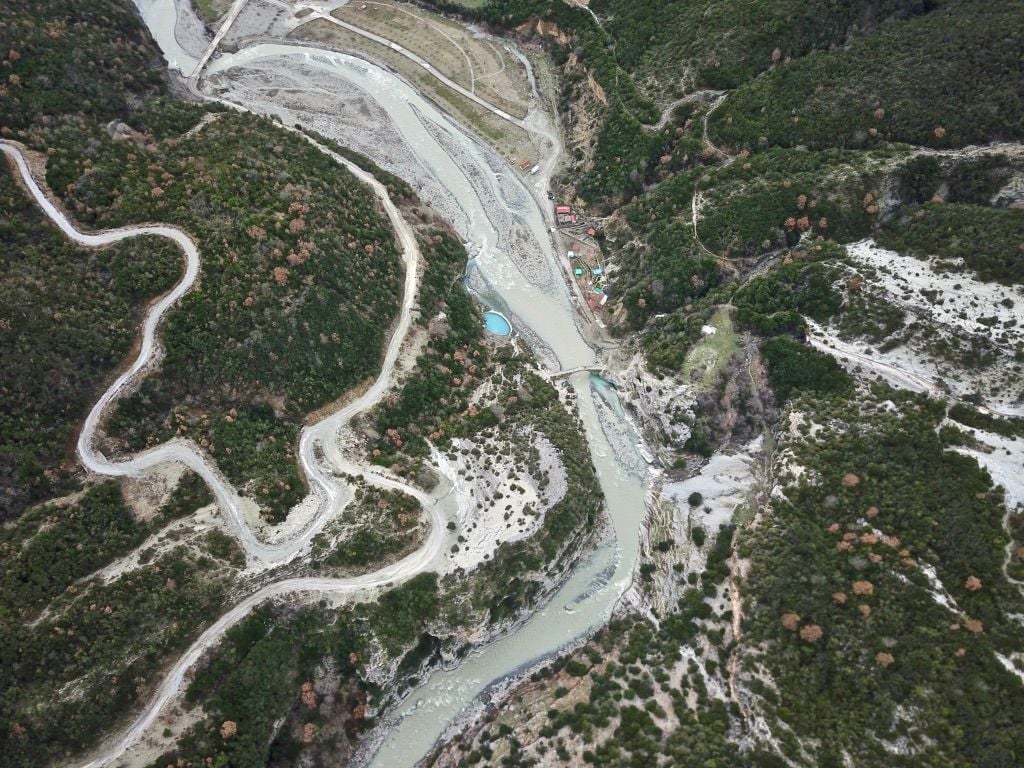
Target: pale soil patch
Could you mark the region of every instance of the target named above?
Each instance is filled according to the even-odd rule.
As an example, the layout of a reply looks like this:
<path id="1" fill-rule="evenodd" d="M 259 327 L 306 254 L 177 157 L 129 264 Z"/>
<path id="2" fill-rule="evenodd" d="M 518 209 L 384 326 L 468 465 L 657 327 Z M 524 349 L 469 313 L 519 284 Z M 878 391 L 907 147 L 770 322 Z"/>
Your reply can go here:
<path id="1" fill-rule="evenodd" d="M 219 119 L 224 114 L 222 113 L 209 112 L 204 114 L 198 123 L 184 134 L 183 134 L 182 138 L 189 138 L 197 134 L 207 126 Z"/>
<path id="2" fill-rule="evenodd" d="M 682 481 L 665 484 L 661 494 L 674 503 L 678 511 L 676 518 L 677 531 L 682 535 L 685 526 L 700 526 L 706 529 L 710 538 L 723 526 L 730 522 L 737 507 L 747 501 L 755 483 L 753 454 L 760 450 L 760 439 L 746 446 L 745 452 L 732 454 L 715 453 L 697 475 Z M 702 494 L 702 502 L 694 507 L 689 506 L 688 497 L 694 492 Z"/>
<path id="3" fill-rule="evenodd" d="M 245 525 L 258 534 L 259 539 L 267 544 L 276 544 L 291 541 L 301 534 L 315 518 L 320 508 L 320 500 L 316 494 L 307 493 L 305 497 L 289 511 L 287 518 L 280 523 L 270 524 L 263 516 L 262 509 L 256 501 L 246 496 L 239 496 L 239 510 Z M 339 496 L 350 492 L 346 491 L 339 491 Z"/>
<path id="4" fill-rule="evenodd" d="M 148 553 L 150 560 L 159 558 L 163 553 L 181 545 L 185 541 L 194 540 L 214 528 L 226 529 L 217 504 L 211 504 L 197 510 L 192 514 L 172 522 L 160 530 L 152 534 L 129 554 L 113 562 L 96 572 L 80 580 L 84 582 L 96 579 L 107 585 L 126 573 L 144 566 L 141 560 L 143 553 Z"/>
<path id="5" fill-rule="evenodd" d="M 994 483 L 1004 489 L 1006 512 L 1003 519 L 1003 527 L 1009 534 L 1012 530 L 1011 519 L 1024 513 L 1024 438 L 1008 438 L 974 428 L 965 428 L 980 443 L 975 447 L 955 447 L 957 452 L 975 459 L 979 465 L 988 471 Z M 1024 589 L 1024 583 L 1012 576 L 1010 572 L 1010 565 L 1022 543 L 1011 536 L 1006 545 L 1006 554 L 1003 567 L 1004 577 L 1019 588 Z M 1017 620 L 1024 624 L 1024 619 Z"/>
<path id="6" fill-rule="evenodd" d="M 642 536 L 644 548 L 656 567 L 656 578 L 647 582 L 635 582 L 629 594 L 631 604 L 651 618 L 668 614 L 674 609 L 686 586 L 684 576 L 690 573 L 702 573 L 706 567 L 708 554 L 723 526 L 732 522 L 739 524 L 750 518 L 756 508 L 756 493 L 760 479 L 758 457 L 762 452 L 761 439 L 757 438 L 737 453 L 717 453 L 692 477 L 654 487 L 647 500 L 648 514 Z M 723 593 L 707 601 L 720 613 L 730 607 L 731 596 Z M 697 544 L 693 533 L 696 528 L 704 529 L 706 539 L 702 545 Z M 701 494 L 701 503 L 691 506 L 688 499 L 693 492 Z"/>
<path id="7" fill-rule="evenodd" d="M 995 484 L 1002 486 L 1006 493 L 1006 505 L 1009 511 L 1015 511 L 1024 505 L 1024 438 L 1007 438 L 996 434 L 973 428 L 967 428 L 957 425 L 973 435 L 982 445 L 978 448 L 957 447 L 955 451 L 973 458 L 990 473 Z"/>
<path id="8" fill-rule="evenodd" d="M 304 426 L 311 426 L 321 421 L 350 403 L 363 396 L 373 383 L 373 378 L 367 378 L 345 391 L 336 399 L 307 414 L 303 421 Z"/>
<path id="9" fill-rule="evenodd" d="M 969 334 L 992 335 L 994 330 L 1011 322 L 1024 320 L 1024 313 L 1014 305 L 1022 298 L 1022 289 L 977 280 L 968 274 L 957 272 L 938 272 L 934 270 L 935 261 L 918 259 L 879 247 L 870 239 L 847 246 L 848 254 L 857 261 L 874 267 L 884 276 L 887 286 L 907 311 L 926 316 L 938 323 L 955 328 Z M 994 318 L 997 324 L 993 325 L 979 322 L 984 317 Z M 924 294 L 928 290 L 938 295 L 934 301 Z M 996 330 L 996 342 L 1010 344 L 1009 338 L 1004 342 Z"/>
<path id="10" fill-rule="evenodd" d="M 538 433 L 517 432 L 511 439 L 490 438 L 479 441 L 455 439 L 447 455 L 438 456 L 438 469 L 450 482 L 458 502 L 455 520 L 457 535 L 464 540 L 457 544 L 458 551 L 447 553 L 446 558 L 453 569 L 461 568 L 468 572 L 491 558 L 502 543 L 521 541 L 535 534 L 543 522 L 545 514 L 564 497 L 567 489 L 567 475 L 557 450 L 546 437 Z M 516 466 L 517 462 L 513 454 L 513 441 L 529 440 L 539 453 L 538 478 Z M 547 482 L 542 489 L 540 478 L 546 474 Z"/>
<path id="11" fill-rule="evenodd" d="M 185 732 L 205 718 L 205 714 L 201 706 L 187 708 L 182 701 L 173 706 L 156 721 L 159 728 L 151 728 L 145 737 L 139 740 L 126 751 L 119 761 L 127 768 L 140 768 L 154 764 L 161 755 L 170 749 Z M 168 736 L 163 735 L 164 728 L 170 732 Z"/>
<path id="12" fill-rule="evenodd" d="M 1024 289 L 979 281 L 966 273 L 937 271 L 935 260 L 921 260 L 878 247 L 870 238 L 846 247 L 854 262 L 870 268 L 864 287 L 877 292 L 881 300 L 902 308 L 907 314 L 907 327 L 916 322 L 920 328 L 906 343 L 881 351 L 860 340 L 841 341 L 833 328 L 822 329 L 821 338 L 811 340 L 824 343 L 851 367 L 858 367 L 899 387 L 962 398 L 978 391 L 992 409 L 1005 414 L 1024 414 L 1021 374 L 1015 370 L 1014 353 L 1024 341 Z M 938 354 L 939 345 L 957 344 L 964 350 L 976 352 L 988 350 L 991 360 L 968 364 Z"/>
<path id="13" fill-rule="evenodd" d="M 1013 674 L 1024 684 L 1024 654 L 1017 652 L 1007 656 L 995 651 L 995 656 L 1002 666 L 1009 672 Z"/>
<path id="14" fill-rule="evenodd" d="M 597 83 L 589 79 L 584 79 L 587 88 L 580 84 L 578 97 L 570 103 L 568 119 L 564 123 L 564 140 L 567 157 L 580 156 L 577 166 L 582 171 L 592 170 L 593 166 L 593 155 L 598 133 L 603 125 L 606 108 L 602 102 L 607 99 L 600 89 L 595 90 Z M 570 57 L 570 69 L 581 70 L 580 65 L 575 62 L 575 57 Z"/>
<path id="15" fill-rule="evenodd" d="M 169 462 L 156 466 L 142 477 L 127 477 L 121 482 L 125 502 L 133 512 L 135 518 L 144 523 L 152 519 L 166 502 L 187 470 L 181 463 Z"/>

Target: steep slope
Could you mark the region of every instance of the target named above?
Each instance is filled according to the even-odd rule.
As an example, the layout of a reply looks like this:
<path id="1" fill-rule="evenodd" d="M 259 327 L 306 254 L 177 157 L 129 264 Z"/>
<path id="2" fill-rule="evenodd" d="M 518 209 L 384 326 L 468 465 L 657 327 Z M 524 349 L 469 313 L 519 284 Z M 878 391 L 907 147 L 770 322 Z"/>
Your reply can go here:
<path id="1" fill-rule="evenodd" d="M 470 13 L 546 47 L 562 69 L 562 112 L 572 154 L 560 193 L 593 215 L 607 275 L 608 304 L 599 317 L 621 333 L 633 357 L 618 381 L 665 468 L 650 504 L 638 585 L 616 620 L 582 647 L 541 668 L 486 717 L 437 751 L 430 764 L 759 766 L 1012 765 L 1020 761 L 1018 708 L 1024 693 L 1024 647 L 1020 644 L 1022 495 L 1015 476 L 1024 470 L 1020 263 L 1024 247 L 1020 45 L 1024 22 L 1019 2 L 686 2 L 653 4 L 595 0 L 572 6 L 495 2 Z"/>
<path id="2" fill-rule="evenodd" d="M 165 332 L 166 363 L 111 421 L 112 436 L 135 449 L 187 432 L 211 451 L 227 476 L 258 500 L 269 519 L 277 519 L 304 494 L 295 466 L 294 445 L 299 425 L 307 413 L 330 401 L 375 370 L 400 288 L 399 266 L 391 231 L 365 191 L 342 169 L 297 138 L 266 123 L 172 100 L 152 48 L 133 13 L 119 4 L 96 1 L 95 6 L 70 12 L 65 5 L 7 4 L 4 9 L 3 42 L 10 99 L 4 99 L 4 134 L 47 153 L 47 180 L 79 223 L 100 228 L 153 220 L 176 223 L 196 236 L 205 255 L 201 291 L 192 292 L 168 319 Z M 50 88 L 70 71 L 87 72 L 101 72 L 82 95 Z M 103 98 L 88 98 L 93 87 Z"/>

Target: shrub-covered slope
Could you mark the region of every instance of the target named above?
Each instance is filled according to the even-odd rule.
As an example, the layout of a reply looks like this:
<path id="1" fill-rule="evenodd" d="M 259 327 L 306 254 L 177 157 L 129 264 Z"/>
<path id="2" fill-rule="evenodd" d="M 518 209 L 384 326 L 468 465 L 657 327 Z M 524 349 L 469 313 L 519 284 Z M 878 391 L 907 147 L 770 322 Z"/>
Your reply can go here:
<path id="1" fill-rule="evenodd" d="M 178 225 L 194 235 L 203 254 L 200 282 L 169 315 L 163 330 L 166 354 L 163 365 L 111 420 L 112 435 L 133 450 L 180 433 L 192 437 L 209 451 L 225 473 L 278 519 L 304 492 L 292 454 L 301 419 L 377 370 L 386 331 L 399 302 L 401 268 L 388 221 L 376 209 L 372 194 L 336 163 L 268 121 L 226 113 L 186 136 L 212 109 L 170 99 L 161 61 L 129 3 L 93 0 L 73 11 L 59 2 L 29 3 L 18 0 L 0 10 L 0 50 L 4 50 L 1 133 L 48 154 L 47 181 L 79 223 L 96 229 L 154 220 Z M 29 422 L 32 396 L 49 371 L 55 386 L 47 394 L 46 410 L 60 415 L 60 424 L 50 426 L 62 440 L 73 430 L 96 386 L 126 352 L 134 329 L 128 307 L 166 288 L 177 274 L 174 254 L 161 255 L 159 271 L 116 255 L 142 253 L 144 243 L 129 243 L 89 259 L 112 264 L 116 304 L 107 304 L 93 291 L 76 291 L 98 269 L 63 257 L 75 250 L 51 237 L 48 247 L 60 250 L 42 289 L 25 274 L 36 298 L 23 291 L 15 300 L 45 300 L 47 315 L 22 311 L 16 348 L 25 350 L 52 336 L 60 342 L 45 355 L 19 357 L 17 377 L 8 388 L 10 402 L 19 404 L 4 435 L 21 441 L 4 452 L 17 451 L 25 484 L 40 488 L 47 468 L 65 457 L 54 436 L 37 457 L 26 452 L 36 431 Z M 62 297 L 67 305 L 95 300 L 98 309 L 117 317 L 117 327 L 97 342 L 61 334 L 56 324 L 84 323 L 93 335 L 102 324 L 78 311 L 57 322 Z M 11 230 L 11 242 L 27 259 L 33 232 Z M 67 369 L 80 364 L 87 354 L 77 387 L 64 384 Z M 14 252 L 8 253 L 8 268 L 15 271 Z"/>
<path id="2" fill-rule="evenodd" d="M 742 83 L 713 118 L 710 129 L 717 140 L 736 147 L 753 149 L 760 144 L 820 148 L 833 146 L 862 147 L 888 140 L 938 147 L 954 147 L 1000 140 L 1018 140 L 1024 137 L 1024 74 L 1022 70 L 1020 38 L 1024 28 L 1024 7 L 1012 0 L 981 2 L 945 2 L 931 14 L 888 24 L 833 51 L 820 51 L 777 66 L 764 76 Z"/>

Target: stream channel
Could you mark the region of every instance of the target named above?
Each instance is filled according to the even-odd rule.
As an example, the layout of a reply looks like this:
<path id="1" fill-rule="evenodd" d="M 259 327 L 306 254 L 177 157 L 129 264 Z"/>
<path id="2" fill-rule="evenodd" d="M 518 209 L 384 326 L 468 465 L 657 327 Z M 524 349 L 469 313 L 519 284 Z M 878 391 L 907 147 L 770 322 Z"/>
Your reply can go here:
<path id="1" fill-rule="evenodd" d="M 445 216 L 467 244 L 471 256 L 466 284 L 483 302 L 505 314 L 545 365 L 564 370 L 595 365 L 598 357 L 580 333 L 578 316 L 558 261 L 548 224 L 537 200 L 510 165 L 397 75 L 364 60 L 340 53 L 285 43 L 257 43 L 232 54 L 222 53 L 209 61 L 202 88 L 248 109 L 312 129 L 371 157 L 377 164 L 409 181 L 423 199 Z M 403 701 L 365 742 L 355 763 L 380 768 L 414 766 L 488 688 L 548 656 L 607 621 L 614 606 L 630 584 L 637 559 L 648 472 L 636 449 L 637 436 L 619 407 L 609 407 L 607 390 L 598 397 L 593 374 L 581 371 L 568 379 L 577 394 L 578 409 L 607 505 L 610 535 L 583 561 L 544 607 L 507 635 L 463 659 L 454 669 L 435 672 Z M 175 26 L 183 15 L 172 0 L 135 0 L 170 66 L 189 74 L 197 56 L 181 45 Z M 354 131 L 349 117 L 335 111 L 344 98 L 368 102 L 379 130 Z"/>

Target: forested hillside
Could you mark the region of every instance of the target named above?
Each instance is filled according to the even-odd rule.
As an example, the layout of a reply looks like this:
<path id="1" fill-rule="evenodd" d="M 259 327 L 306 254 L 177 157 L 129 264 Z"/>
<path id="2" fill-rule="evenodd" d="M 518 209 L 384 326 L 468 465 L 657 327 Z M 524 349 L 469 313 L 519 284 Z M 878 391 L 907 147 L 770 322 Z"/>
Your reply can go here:
<path id="1" fill-rule="evenodd" d="M 293 454 L 298 430 L 306 415 L 378 370 L 385 335 L 397 308 L 402 276 L 391 227 L 366 189 L 341 167 L 273 123 L 172 98 L 164 64 L 130 1 L 86 0 L 80 3 L 12 1 L 0 6 L 0 137 L 20 142 L 46 172 L 45 181 L 74 221 L 85 230 L 156 221 L 176 224 L 196 238 L 203 258 L 198 285 L 169 315 L 163 331 L 164 359 L 138 392 L 112 415 L 108 449 L 143 447 L 179 434 L 194 438 L 232 480 L 277 519 L 303 494 Z M 139 238 L 104 249 L 79 249 L 46 220 L 5 164 L 0 175 L 0 606 L 0 765 L 48 765 L 93 746 L 152 694 L 168 662 L 183 651 L 226 606 L 246 556 L 228 536 L 191 516 L 214 501 L 198 477 L 171 471 L 143 484 L 85 483 L 73 450 L 81 421 L 132 350 L 146 304 L 173 287 L 183 274 L 183 255 L 163 238 Z"/>
<path id="2" fill-rule="evenodd" d="M 278 519 L 304 493 L 293 458 L 298 426 L 304 417 L 377 369 L 386 329 L 397 307 L 401 271 L 388 221 L 375 210 L 371 194 L 323 154 L 268 122 L 226 114 L 186 136 L 212 109 L 170 99 L 161 64 L 130 6 L 111 0 L 91 0 L 86 4 L 8 2 L 0 14 L 0 49 L 6 52 L 0 132 L 47 155 L 47 181 L 82 226 L 102 228 L 155 220 L 179 225 L 197 238 L 204 257 L 200 289 L 190 293 L 166 320 L 164 365 L 111 418 L 113 445 L 137 449 L 177 434 L 191 436 L 211 453 L 227 476 L 260 502 L 269 518 Z M 104 334 L 104 347 L 117 346 L 103 359 L 91 358 L 77 391 L 52 390 L 48 413 L 66 413 L 64 427 L 50 426 L 65 437 L 81 417 L 89 396 L 126 351 L 134 326 L 122 315 L 119 334 Z M 47 372 L 55 383 L 87 344 L 55 334 L 69 349 L 49 363 L 32 355 L 18 358 L 25 370 L 10 392 L 14 402 L 39 389 Z M 115 287 L 133 304 L 172 285 L 179 262 L 168 253 L 157 279 L 146 279 L 146 266 L 132 264 L 135 276 L 114 276 Z M 64 448 L 13 445 L 26 484 L 40 485 L 39 475 L 65 457 Z M 24 310 L 6 339 L 24 348 L 40 345 L 56 321 Z M 80 277 L 51 273 L 44 289 L 56 299 L 71 292 Z M 37 434 L 17 411 L 4 437 Z M 16 260 L 29 257 L 15 249 L 8 253 L 7 272 L 18 275 Z M 93 256 L 122 264 L 124 256 Z M 55 236 L 53 247 L 72 250 Z M 11 499 L 4 506 L 18 510 L 20 503 Z M 106 305 L 112 315 L 128 313 Z M 119 249 L 141 250 L 134 242 Z"/>
<path id="3" fill-rule="evenodd" d="M 561 181 L 595 212 L 615 211 L 604 247 L 620 272 L 608 288 L 620 328 L 643 328 L 652 316 L 696 304 L 728 275 L 760 258 L 777 254 L 806 236 L 846 242 L 875 233 L 914 252 L 937 246 L 922 239 L 940 214 L 926 211 L 928 220 L 913 215 L 936 194 L 949 203 L 970 195 L 974 205 L 943 210 L 941 217 L 980 234 L 982 254 L 968 258 L 991 275 L 1013 272 L 1021 214 L 1004 201 L 994 210 L 990 199 L 1018 165 L 1019 155 L 982 159 L 957 156 L 955 148 L 1024 138 L 1024 80 L 1019 41 L 1024 25 L 1024 6 L 1010 0 L 878 0 L 874 2 L 706 2 L 698 0 L 658 3 L 595 0 L 588 9 L 562 3 L 495 0 L 472 10 L 453 3 L 441 6 L 547 47 L 562 68 L 561 108 L 572 165 Z M 937 168 L 925 198 L 900 181 L 927 159 Z M 933 148 L 947 154 L 924 159 L 922 153 Z"/>
<path id="4" fill-rule="evenodd" d="M 6 167 L 0 174 L 0 287 L 0 354 L 4 362 L 0 435 L 0 522 L 21 514 L 27 505 L 72 489 L 74 471 L 68 450 L 76 435 L 77 425 L 101 390 L 109 373 L 126 357 L 141 316 L 141 303 L 171 287 L 181 273 L 182 258 L 175 248 L 158 238 L 132 240 L 109 249 L 94 251 L 76 248 L 44 218 L 37 205 L 20 190 Z"/>
<path id="5" fill-rule="evenodd" d="M 594 219 L 607 270 L 605 326 L 624 341 L 629 369 L 608 371 L 624 403 L 658 413 L 632 412 L 654 463 L 636 582 L 611 624 L 539 672 L 433 759 L 447 766 L 498 765 L 1007 768 L 1024 764 L 1024 580 L 1024 420 L 1024 213 L 1024 2 L 999 0 L 420 0 L 546 52 L 556 66 L 567 160 L 553 190 Z M 129 0 L 7 0 L 0 9 L 0 137 L 22 143 L 72 220 L 92 230 L 158 220 L 189 231 L 203 252 L 200 281 L 166 318 L 162 361 L 105 421 L 102 449 L 113 455 L 180 437 L 193 439 L 271 522 L 305 495 L 294 454 L 303 420 L 374 375 L 400 296 L 403 272 L 388 221 L 351 174 L 275 122 L 178 99 Z M 311 560 L 246 581 L 244 551 L 216 525 L 211 492 L 189 472 L 136 481 L 84 482 L 73 448 L 84 415 L 130 352 L 145 306 L 180 278 L 181 253 L 148 237 L 97 250 L 77 248 L 48 223 L 5 167 L 0 184 L 0 768 L 53 765 L 83 755 L 149 700 L 164 671 L 219 614 L 274 578 L 348 575 L 409 551 L 423 538 L 428 516 L 412 496 L 359 489 L 349 518 L 315 538 Z M 197 664 L 184 694 L 196 717 L 161 719 L 165 751 L 153 766 L 343 765 L 377 713 L 421 680 L 426 664 L 457 661 L 482 637 L 525 618 L 598 532 L 602 493 L 567 391 L 533 372 L 521 348 L 484 337 L 478 309 L 461 285 L 466 250 L 402 180 L 372 169 L 415 223 L 424 259 L 418 318 L 397 388 L 357 421 L 346 448 L 422 488 L 465 483 L 476 510 L 447 522 L 447 577 L 425 572 L 366 603 L 267 603 L 232 628 Z M 523 482 L 538 499 L 560 487 L 527 536 L 515 538 L 510 518 Z M 452 564 L 489 513 L 502 537 L 468 570 Z M 440 479 L 427 456 L 442 453 L 452 476 Z M 207 18 L 225 10 L 223 0 L 201 0 Z M 672 408 L 645 396 L 673 391 Z"/>
<path id="6" fill-rule="evenodd" d="M 1024 760 L 1014 734 L 1021 730 L 1021 511 L 1015 478 L 1024 469 L 1020 430 L 1024 341 L 1017 332 L 1024 253 L 1024 67 L 1024 4 L 1002 0 L 633 2 L 601 0 L 577 4 L 495 0 L 442 6 L 547 49 L 561 69 L 560 111 L 570 155 L 559 193 L 601 219 L 600 245 L 612 265 L 608 319 L 627 342 L 637 337 L 651 377 L 637 387 L 692 392 L 690 402 L 664 416 L 684 437 L 648 431 L 666 470 L 660 506 L 652 507 L 638 588 L 648 601 L 517 688 L 504 707 L 435 754 L 436 765 L 505 765 L 844 766 L 1011 766 Z M 717 489 L 738 483 L 723 516 L 720 500 L 667 488 Z M 711 469 L 751 454 L 750 478 Z M 926 396 L 875 381 L 886 365 L 891 379 Z"/>
<path id="7" fill-rule="evenodd" d="M 195 237 L 203 258 L 198 284 L 169 314 L 162 330 L 163 359 L 135 392 L 119 402 L 105 425 L 107 452 L 141 449 L 176 436 L 192 437 L 270 519 L 279 519 L 303 493 L 293 452 L 305 417 L 377 372 L 403 278 L 391 228 L 367 191 L 333 161 L 270 121 L 173 99 L 152 46 L 126 0 L 77 5 L 15 2 L 0 11 L 6 87 L 2 135 L 25 145 L 70 217 L 86 230 L 155 221 L 177 225 Z M 44 766 L 87 754 L 150 699 L 170 664 L 229 606 L 275 577 L 374 569 L 407 550 L 430 523 L 411 497 L 360 490 L 339 535 L 315 540 L 311 560 L 252 580 L 242 548 L 221 530 L 211 494 L 199 478 L 166 465 L 146 478 L 88 484 L 75 464 L 73 441 L 83 416 L 130 350 L 146 301 L 166 291 L 181 276 L 181 255 L 163 241 L 134 240 L 112 249 L 86 250 L 69 246 L 5 172 L 0 177 L 0 232 L 4 240 L 0 351 L 13 361 L 2 383 L 4 523 L 0 535 L 0 766 Z M 385 184 L 416 226 L 422 257 L 417 363 L 396 392 L 364 419 L 372 459 L 427 486 L 438 480 L 423 463 L 427 440 L 456 457 L 453 438 L 499 444 L 512 455 L 505 491 L 526 494 L 510 477 L 549 484 L 534 442 L 543 440 L 558 477 L 550 514 L 527 508 L 537 527 L 515 543 L 497 540 L 470 577 L 424 574 L 355 606 L 262 607 L 233 629 L 198 666 L 186 698 L 201 716 L 179 723 L 166 711 L 157 727 L 170 751 L 157 764 L 292 765 L 300 756 L 337 765 L 368 726 L 367 709 L 414 685 L 424 660 L 465 653 L 467 635 L 523 618 L 578 556 L 594 530 L 602 500 L 581 428 L 551 383 L 535 375 L 519 349 L 494 350 L 484 341 L 479 311 L 461 285 L 467 252 L 443 222 L 413 198 L 409 185 L 345 151 Z M 377 517 L 396 524 L 370 528 Z"/>
<path id="8" fill-rule="evenodd" d="M 884 139 L 949 146 L 1020 137 L 1024 130 L 1019 118 L 1024 79 L 1019 66 L 1017 36 L 1024 11 L 1014 0 L 993 0 L 979 4 L 965 0 L 891 0 L 826 2 L 681 0 L 665 3 L 595 0 L 587 10 L 561 1 L 495 0 L 471 11 L 455 3 L 430 3 L 504 29 L 545 39 L 564 69 L 563 107 L 571 130 L 580 121 L 596 124 L 572 147 L 577 163 L 572 181 L 585 201 L 622 200 L 643 189 L 638 176 L 655 141 L 650 128 L 668 103 L 704 89 L 739 89 L 715 124 L 715 132 L 739 149 L 745 143 L 840 145 L 864 145 L 869 127 L 879 128 Z M 555 24 L 561 38 L 532 26 L 531 19 Z M 888 109 L 888 122 L 874 126 L 872 114 L 876 108 Z M 937 127 L 946 129 L 942 137 L 933 135 Z"/>

